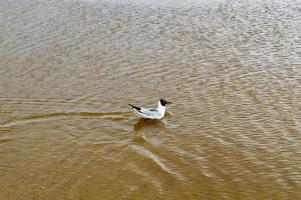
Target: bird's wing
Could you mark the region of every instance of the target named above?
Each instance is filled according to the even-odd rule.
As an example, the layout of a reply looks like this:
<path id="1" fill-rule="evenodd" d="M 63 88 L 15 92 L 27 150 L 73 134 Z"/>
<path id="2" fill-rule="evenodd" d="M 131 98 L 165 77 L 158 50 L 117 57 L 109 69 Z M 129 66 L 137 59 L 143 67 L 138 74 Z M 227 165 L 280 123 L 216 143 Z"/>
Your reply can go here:
<path id="1" fill-rule="evenodd" d="M 159 113 L 158 112 L 158 111 L 154 109 L 150 109 L 141 107 L 139 107 L 129 104 L 136 112 L 138 114 L 145 118 L 149 118 L 153 119 L 158 118 Z"/>
<path id="2" fill-rule="evenodd" d="M 146 115 L 151 117 L 155 117 L 159 114 L 157 110 L 153 109 L 143 108 L 141 108 L 140 112 Z"/>

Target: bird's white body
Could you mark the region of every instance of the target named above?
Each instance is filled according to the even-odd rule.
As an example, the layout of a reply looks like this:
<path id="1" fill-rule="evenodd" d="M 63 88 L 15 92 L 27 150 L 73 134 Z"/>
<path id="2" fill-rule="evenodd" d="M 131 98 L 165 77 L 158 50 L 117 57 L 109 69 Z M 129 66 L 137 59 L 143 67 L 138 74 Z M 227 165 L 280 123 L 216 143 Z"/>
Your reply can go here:
<path id="1" fill-rule="evenodd" d="M 160 99 L 158 102 L 158 107 L 156 109 L 152 109 L 140 107 L 138 107 L 131 105 L 135 112 L 137 114 L 143 118 L 150 119 L 162 119 L 164 117 L 166 108 L 164 104 L 163 106 Z M 170 103 L 169 101 L 168 103 Z"/>

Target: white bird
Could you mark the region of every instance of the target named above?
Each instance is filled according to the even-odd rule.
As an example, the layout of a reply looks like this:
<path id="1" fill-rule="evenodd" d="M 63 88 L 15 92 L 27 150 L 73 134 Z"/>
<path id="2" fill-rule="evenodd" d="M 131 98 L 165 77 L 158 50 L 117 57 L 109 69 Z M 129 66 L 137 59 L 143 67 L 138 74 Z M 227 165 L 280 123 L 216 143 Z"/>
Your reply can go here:
<path id="1" fill-rule="evenodd" d="M 158 102 L 158 106 L 157 109 L 151 109 L 140 107 L 139 107 L 129 104 L 129 106 L 131 106 L 138 115 L 145 119 L 162 119 L 164 117 L 166 108 L 164 107 L 168 104 L 171 104 L 171 102 L 166 101 L 162 99 L 161 98 Z"/>

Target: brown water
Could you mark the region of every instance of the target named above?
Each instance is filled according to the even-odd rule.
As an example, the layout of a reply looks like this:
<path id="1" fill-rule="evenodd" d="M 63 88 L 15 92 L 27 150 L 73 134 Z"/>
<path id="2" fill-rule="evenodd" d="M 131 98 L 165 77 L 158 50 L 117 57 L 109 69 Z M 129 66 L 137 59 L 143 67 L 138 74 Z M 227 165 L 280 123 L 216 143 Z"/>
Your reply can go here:
<path id="1" fill-rule="evenodd" d="M 250 199 L 301 199 L 301 2 L 293 0 L 238 1 L 224 0 L 156 1 L 120 1 L 22 0 L 11 1 L 1 0 L 0 5 L 0 200 L 83 199 Z M 128 103 L 152 108 L 160 97 L 173 102 L 162 122 L 158 121 L 141 122 L 130 110 Z"/>

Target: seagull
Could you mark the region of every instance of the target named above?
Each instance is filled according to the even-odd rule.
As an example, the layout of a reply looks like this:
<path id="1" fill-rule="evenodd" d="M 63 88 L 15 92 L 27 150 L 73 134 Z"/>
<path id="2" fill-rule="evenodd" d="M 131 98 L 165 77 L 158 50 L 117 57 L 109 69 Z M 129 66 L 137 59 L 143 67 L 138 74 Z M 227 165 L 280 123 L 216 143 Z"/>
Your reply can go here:
<path id="1" fill-rule="evenodd" d="M 161 99 L 158 101 L 158 105 L 157 109 L 151 109 L 140 107 L 135 106 L 131 104 L 127 104 L 130 106 L 131 106 L 138 115 L 145 119 L 162 119 L 164 116 L 166 108 L 164 107 L 168 104 L 170 104 L 172 103 L 164 100 L 165 99 Z"/>

